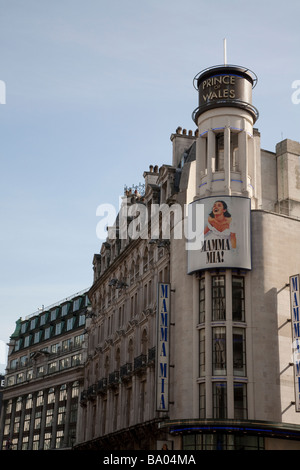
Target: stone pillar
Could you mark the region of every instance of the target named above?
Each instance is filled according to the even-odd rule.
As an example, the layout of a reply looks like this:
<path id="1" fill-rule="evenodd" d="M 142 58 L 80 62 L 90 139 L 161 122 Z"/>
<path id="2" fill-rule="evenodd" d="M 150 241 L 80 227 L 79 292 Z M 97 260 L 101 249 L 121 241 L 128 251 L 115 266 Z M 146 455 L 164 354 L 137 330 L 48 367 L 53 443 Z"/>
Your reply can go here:
<path id="1" fill-rule="evenodd" d="M 238 134 L 238 141 L 239 155 L 241 174 L 243 185 L 242 187 L 243 195 L 248 196 L 248 137 L 247 132 L 244 130 Z"/>
<path id="2" fill-rule="evenodd" d="M 224 184 L 225 194 L 229 194 L 231 193 L 230 168 L 230 151 L 231 153 L 230 144 L 230 136 L 231 134 L 230 127 L 226 126 L 224 130 Z"/>
<path id="3" fill-rule="evenodd" d="M 211 300 L 212 296 L 212 290 L 211 275 L 207 270 L 205 273 L 205 370 L 206 392 L 206 418 L 213 418 L 212 386 L 212 337 L 211 320 L 212 304 Z"/>
<path id="4" fill-rule="evenodd" d="M 205 174 L 206 170 L 207 154 L 206 146 L 207 148 L 206 141 L 206 137 L 198 137 L 197 141 L 196 142 L 196 196 L 200 196 L 200 186 L 202 179 Z"/>
<path id="5" fill-rule="evenodd" d="M 234 419 L 234 399 L 233 376 L 233 342 L 232 319 L 232 274 L 231 270 L 226 270 L 225 285 L 225 291 L 226 299 L 225 297 L 226 307 L 226 362 L 227 384 L 227 419 Z"/>
<path id="6" fill-rule="evenodd" d="M 207 144 L 207 188 L 206 190 L 208 194 L 210 194 L 212 187 L 212 173 L 214 169 L 215 161 L 215 135 L 213 131 L 214 130 L 209 129 L 208 131 Z"/>
<path id="7" fill-rule="evenodd" d="M 35 418 L 35 414 L 37 398 L 37 393 L 39 392 L 35 392 L 32 398 L 33 402 L 31 414 L 31 418 L 29 434 L 28 449 L 30 450 L 32 449 L 33 439 L 34 428 Z"/>
<path id="8" fill-rule="evenodd" d="M 63 447 L 69 447 L 70 444 L 69 439 L 69 432 L 70 414 L 71 410 L 72 392 L 72 383 L 68 383 L 67 386 L 67 399 L 66 408 L 65 419 L 64 432 L 64 436 Z"/>
<path id="9" fill-rule="evenodd" d="M 44 439 L 46 420 L 47 410 L 48 394 L 48 390 L 45 390 L 44 393 L 44 405 L 42 411 L 41 424 L 40 431 L 39 450 L 42 450 L 44 447 Z"/>
<path id="10" fill-rule="evenodd" d="M 18 446 L 18 450 L 21 450 L 22 448 L 22 441 L 23 435 L 24 421 L 26 409 L 26 396 L 23 396 L 22 399 L 22 408 L 20 420 L 19 429 Z"/>
<path id="11" fill-rule="evenodd" d="M 54 411 L 53 415 L 52 434 L 50 449 L 55 449 L 56 438 L 57 422 L 58 412 L 59 400 L 59 396 L 60 388 L 59 386 L 55 388 L 55 394 Z"/>
<path id="12" fill-rule="evenodd" d="M 197 383 L 197 379 L 199 376 L 199 330 L 195 327 L 199 322 L 199 279 L 196 278 L 196 276 L 193 276 L 193 321 L 194 329 L 193 327 L 194 332 L 193 337 L 193 347 L 194 353 L 198 360 L 194 361 L 193 370 L 193 415 L 199 417 L 199 384 Z"/>

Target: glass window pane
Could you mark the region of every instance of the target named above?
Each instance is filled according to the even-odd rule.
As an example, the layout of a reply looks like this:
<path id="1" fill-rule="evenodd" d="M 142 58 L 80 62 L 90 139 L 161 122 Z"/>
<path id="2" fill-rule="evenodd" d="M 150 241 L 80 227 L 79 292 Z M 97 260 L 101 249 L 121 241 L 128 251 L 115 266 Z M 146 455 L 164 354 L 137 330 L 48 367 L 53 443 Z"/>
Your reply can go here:
<path id="1" fill-rule="evenodd" d="M 226 374 L 226 331 L 225 327 L 214 327 L 213 330 L 213 352 L 212 356 L 213 360 L 213 375 L 222 375 Z"/>
<path id="2" fill-rule="evenodd" d="M 212 279 L 212 321 L 225 320 L 226 316 L 225 293 L 225 276 L 213 276 Z"/>
<path id="3" fill-rule="evenodd" d="M 204 419 L 206 417 L 205 414 L 205 405 L 206 401 L 205 392 L 205 383 L 201 383 L 199 386 L 199 417 L 200 419 Z"/>
<path id="4" fill-rule="evenodd" d="M 201 280 L 200 278 L 200 282 L 199 301 L 199 323 L 201 323 L 205 322 L 205 280 L 203 277 Z"/>
<path id="5" fill-rule="evenodd" d="M 204 328 L 200 330 L 199 334 L 200 338 L 199 351 L 199 374 L 200 376 L 204 376 L 205 374 L 205 330 Z"/>
<path id="6" fill-rule="evenodd" d="M 234 383 L 234 418 L 237 419 L 247 419 L 247 401 L 246 388 L 246 384 Z"/>
<path id="7" fill-rule="evenodd" d="M 216 135 L 216 156 L 215 167 L 215 171 L 219 171 L 224 170 L 224 133 L 220 133 Z"/>
<path id="8" fill-rule="evenodd" d="M 233 370 L 235 376 L 246 376 L 246 365 L 245 342 L 245 329 L 241 328 L 233 328 Z"/>
<path id="9" fill-rule="evenodd" d="M 244 277 L 234 276 L 232 278 L 232 317 L 233 321 L 245 321 L 245 305 L 244 284 Z"/>
<path id="10" fill-rule="evenodd" d="M 216 419 L 223 418 L 227 418 L 227 384 L 224 382 L 221 382 L 217 383 L 213 383 L 213 417 Z"/>

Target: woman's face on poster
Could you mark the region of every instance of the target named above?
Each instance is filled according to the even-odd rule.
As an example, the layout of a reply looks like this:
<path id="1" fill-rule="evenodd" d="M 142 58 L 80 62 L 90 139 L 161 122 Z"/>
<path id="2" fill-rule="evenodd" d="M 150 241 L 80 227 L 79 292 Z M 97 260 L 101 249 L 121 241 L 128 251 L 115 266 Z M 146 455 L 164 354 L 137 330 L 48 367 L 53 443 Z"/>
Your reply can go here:
<path id="1" fill-rule="evenodd" d="M 215 216 L 218 215 L 220 215 L 225 212 L 225 210 L 223 206 L 222 202 L 218 201 L 214 203 L 212 211 Z"/>

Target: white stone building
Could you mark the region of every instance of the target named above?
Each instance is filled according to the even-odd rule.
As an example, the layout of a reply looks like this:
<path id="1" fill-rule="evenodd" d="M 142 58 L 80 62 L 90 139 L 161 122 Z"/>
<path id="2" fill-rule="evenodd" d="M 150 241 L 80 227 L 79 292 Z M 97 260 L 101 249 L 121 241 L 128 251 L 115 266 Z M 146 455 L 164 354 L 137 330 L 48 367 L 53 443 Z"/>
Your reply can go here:
<path id="1" fill-rule="evenodd" d="M 197 129 L 193 132 L 178 128 L 171 138 L 173 149 L 172 165 L 152 168 L 145 174 L 145 194 L 125 193 L 126 220 L 120 212 L 115 228 L 94 259 L 95 279 L 89 294 L 93 312 L 87 331 L 89 344 L 81 411 L 81 432 L 77 446 L 83 449 L 160 449 L 165 442 L 169 449 L 300 449 L 300 415 L 298 411 L 297 356 L 293 351 L 293 331 L 297 332 L 299 325 L 292 322 L 290 294 L 290 276 L 300 273 L 300 256 L 298 250 L 300 235 L 300 190 L 299 167 L 300 143 L 288 140 L 278 143 L 275 152 L 261 149 L 259 131 L 254 127 L 259 113 L 252 104 L 252 91 L 257 81 L 256 75 L 246 68 L 228 65 L 208 68 L 195 77 L 194 83 L 199 95 L 199 106 L 192 115 Z M 201 249 L 187 249 L 187 233 L 184 224 L 186 208 L 204 207 L 204 242 Z M 168 288 L 168 321 L 164 335 L 159 319 L 162 313 L 159 293 L 159 282 Z M 143 224 L 141 213 L 128 210 L 133 204 L 143 205 L 149 215 L 155 204 L 167 211 Z M 134 223 L 134 239 L 121 236 L 122 230 Z M 170 221 L 170 236 L 166 235 L 162 222 Z M 217 201 L 223 205 L 219 213 L 211 211 Z M 150 231 L 159 219 L 161 223 L 159 233 Z"/>

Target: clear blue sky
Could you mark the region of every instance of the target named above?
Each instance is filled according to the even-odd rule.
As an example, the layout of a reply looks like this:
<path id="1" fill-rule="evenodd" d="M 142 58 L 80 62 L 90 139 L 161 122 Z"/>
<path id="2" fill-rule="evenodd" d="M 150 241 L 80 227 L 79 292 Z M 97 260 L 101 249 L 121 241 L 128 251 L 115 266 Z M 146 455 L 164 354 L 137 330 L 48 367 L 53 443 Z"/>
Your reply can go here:
<path id="1" fill-rule="evenodd" d="M 92 267 L 93 254 L 100 251 L 101 242 L 96 235 L 98 204 L 109 203 L 116 205 L 125 185 L 142 182 L 142 173 L 152 165 L 171 164 L 172 152 L 170 136 L 178 126 L 195 130 L 191 115 L 197 104 L 197 93 L 193 86 L 193 77 L 203 69 L 223 62 L 223 38 L 227 38 L 227 62 L 249 67 L 258 75 L 258 82 L 253 94 L 253 103 L 261 112 L 256 126 L 261 132 L 263 148 L 274 151 L 276 143 L 285 138 L 300 141 L 300 106 L 292 103 L 292 82 L 300 79 L 300 3 L 295 1 L 265 1 L 217 0 L 213 2 L 192 0 L 0 0 L 0 79 L 6 83 L 6 104 L 0 105 L 0 221 L 1 225 L 0 240 L 0 341 L 7 342 L 14 329 L 16 320 L 90 286 L 93 278 Z"/>

